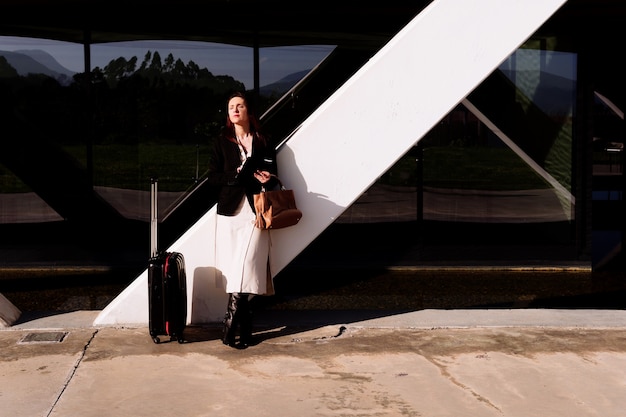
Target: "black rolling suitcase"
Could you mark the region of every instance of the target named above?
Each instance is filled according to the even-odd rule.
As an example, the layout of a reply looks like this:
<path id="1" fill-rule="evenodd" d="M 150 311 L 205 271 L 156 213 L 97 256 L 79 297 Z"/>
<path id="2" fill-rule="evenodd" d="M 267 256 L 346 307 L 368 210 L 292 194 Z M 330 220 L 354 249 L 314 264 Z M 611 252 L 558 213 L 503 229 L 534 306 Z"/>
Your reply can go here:
<path id="1" fill-rule="evenodd" d="M 186 326 L 187 316 L 187 300 L 185 262 L 182 253 L 176 252 L 159 251 L 157 235 L 158 224 L 157 197 L 157 179 L 152 179 L 151 184 L 151 253 L 148 269 L 149 304 L 149 329 L 150 335 L 155 343 L 160 343 L 160 335 L 169 336 L 171 341 L 176 340 L 180 343 L 184 342 L 183 332 Z"/>

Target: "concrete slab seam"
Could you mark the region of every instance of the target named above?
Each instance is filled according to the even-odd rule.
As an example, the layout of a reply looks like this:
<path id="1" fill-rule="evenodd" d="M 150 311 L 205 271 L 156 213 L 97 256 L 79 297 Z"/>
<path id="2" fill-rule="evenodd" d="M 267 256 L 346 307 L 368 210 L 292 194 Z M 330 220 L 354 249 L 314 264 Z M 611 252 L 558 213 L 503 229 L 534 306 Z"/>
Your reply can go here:
<path id="1" fill-rule="evenodd" d="M 62 396 L 66 390 L 74 376 L 78 368 L 82 362 L 91 343 L 95 338 L 99 330 L 96 329 L 91 336 L 83 348 L 80 354 L 76 360 L 70 372 L 61 387 L 60 391 L 57 396 L 46 415 L 48 417 L 53 413 L 54 409 L 60 400 Z"/>

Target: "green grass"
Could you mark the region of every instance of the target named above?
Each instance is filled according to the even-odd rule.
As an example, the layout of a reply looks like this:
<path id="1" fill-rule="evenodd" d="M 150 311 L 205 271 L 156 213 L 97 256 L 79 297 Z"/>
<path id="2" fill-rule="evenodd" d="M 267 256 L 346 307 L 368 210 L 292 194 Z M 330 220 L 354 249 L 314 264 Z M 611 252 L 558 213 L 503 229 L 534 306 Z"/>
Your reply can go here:
<path id="1" fill-rule="evenodd" d="M 469 147 L 432 147 L 424 150 L 424 186 L 444 188 L 489 190 L 517 190 L 549 188 L 548 184 L 513 152 L 507 148 Z M 382 176 L 381 181 L 391 185 L 412 185 L 416 183 L 415 156 L 406 155 L 395 166 Z"/>
<path id="2" fill-rule="evenodd" d="M 17 193 L 26 192 L 30 191 L 29 187 L 21 181 L 18 177 L 14 176 L 11 172 L 2 165 L 0 165 L 0 193 Z"/>
<path id="3" fill-rule="evenodd" d="M 183 191 L 189 188 L 194 182 L 197 172 L 200 177 L 208 170 L 208 146 L 156 144 L 141 144 L 137 146 L 109 145 L 95 146 L 93 152 L 94 174 L 94 185 L 131 189 L 149 189 L 150 177 L 159 177 L 159 188 L 165 191 Z M 83 148 L 67 148 L 67 151 L 73 155 L 85 165 L 86 159 Z"/>

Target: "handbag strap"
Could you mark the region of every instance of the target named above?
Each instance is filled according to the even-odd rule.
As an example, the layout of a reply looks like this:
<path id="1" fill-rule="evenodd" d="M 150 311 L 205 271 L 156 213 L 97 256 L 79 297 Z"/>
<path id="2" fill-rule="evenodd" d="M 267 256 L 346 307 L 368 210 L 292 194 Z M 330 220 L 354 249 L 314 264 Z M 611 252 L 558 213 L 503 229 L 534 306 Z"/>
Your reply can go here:
<path id="1" fill-rule="evenodd" d="M 277 181 L 281 190 L 286 190 L 286 189 L 283 184 L 281 180 L 280 180 L 276 174 L 270 174 L 270 176 L 275 178 Z M 266 190 L 264 185 L 262 185 L 261 188 L 261 192 L 265 192 Z"/>

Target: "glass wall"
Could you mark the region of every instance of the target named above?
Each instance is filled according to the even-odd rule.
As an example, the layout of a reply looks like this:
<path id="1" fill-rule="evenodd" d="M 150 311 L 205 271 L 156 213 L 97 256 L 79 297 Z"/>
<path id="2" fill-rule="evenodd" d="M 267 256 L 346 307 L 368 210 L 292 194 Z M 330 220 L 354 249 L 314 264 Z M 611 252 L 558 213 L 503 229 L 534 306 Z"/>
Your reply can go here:
<path id="1" fill-rule="evenodd" d="M 3 150 L 0 157 L 0 224 L 59 222 L 100 213 L 145 222 L 149 216 L 148 190 L 151 177 L 159 177 L 162 214 L 170 212 L 181 199 L 197 186 L 207 169 L 209 145 L 219 133 L 225 117 L 223 106 L 231 91 L 254 89 L 255 65 L 253 48 L 208 43 L 164 40 L 91 44 L 90 62 L 86 64 L 83 45 L 29 38 L 0 37 L 0 91 L 3 97 L 2 115 L 10 135 L 3 135 Z M 556 248 L 545 257 L 563 259 L 576 258 L 573 226 L 576 221 L 576 171 L 587 169 L 574 163 L 574 122 L 576 114 L 577 54 L 558 50 L 554 38 L 540 38 L 526 42 L 421 140 L 338 220 L 338 224 L 414 222 L 420 226 L 419 237 L 427 245 L 443 242 L 470 245 L 478 243 L 522 245 L 528 248 L 540 245 Z M 333 51 L 333 46 L 266 47 L 259 50 L 259 115 Z M 619 170 L 615 140 L 604 134 L 606 145 L 596 150 L 597 166 Z M 601 96 L 597 98 L 599 109 L 612 108 Z M 408 241 L 417 239 L 414 228 L 410 228 Z"/>
<path id="2" fill-rule="evenodd" d="M 149 216 L 148 191 L 151 177 L 159 177 L 161 218 L 197 184 L 207 170 L 209 144 L 219 134 L 225 118 L 224 108 L 226 97 L 234 91 L 254 89 L 254 54 L 252 48 L 195 41 L 143 41 L 96 44 L 90 46 L 89 62 L 85 62 L 84 45 L 30 38 L 0 37 L 0 76 L 8 107 L 5 115 L 15 127 L 14 146 L 8 149 L 0 165 L 0 193 L 12 203 L 1 205 L 0 219 L 5 223 L 51 221 L 71 218 L 77 201 L 54 201 L 54 195 L 65 195 L 79 201 L 93 189 L 114 212 L 128 219 L 147 220 Z M 260 91 L 264 97 L 259 113 L 307 73 L 332 50 L 332 46 L 294 46 L 286 48 L 265 48 L 260 51 Z M 50 201 L 42 199 L 41 194 L 52 195 Z M 90 72 L 84 72 L 85 64 L 90 66 Z M 15 155 L 24 155 L 23 159 L 15 160 Z"/>
<path id="3" fill-rule="evenodd" d="M 513 247 L 526 247 L 519 253 L 536 250 L 541 259 L 577 259 L 574 234 L 575 202 L 572 177 L 576 167 L 573 162 L 573 123 L 576 107 L 576 54 L 551 50 L 552 39 L 531 39 L 503 62 L 482 84 L 445 117 L 339 219 L 340 223 L 395 221 L 421 222 L 421 228 L 405 228 L 407 241 L 422 241 L 427 245 L 447 244 L 486 245 L 502 252 L 492 254 L 494 258 L 516 258 Z M 366 209 L 381 199 L 388 202 L 377 212 Z M 468 258 L 476 254 L 468 248 Z"/>
<path id="4" fill-rule="evenodd" d="M 74 85 L 73 77 L 81 68 L 83 50 L 80 45 L 39 39 L 12 37 L 0 37 L 0 94 L 2 101 L 0 116 L 3 120 L 2 149 L 0 153 L 0 223 L 32 223 L 60 221 L 69 214 L 58 207 L 54 192 L 63 193 L 60 186 L 68 176 L 73 176 L 84 169 L 84 165 L 63 150 L 67 145 L 79 143 L 83 125 L 76 114 L 83 114 L 84 102 Z M 81 159 L 85 159 L 85 150 L 83 145 Z M 57 167 L 64 167 L 63 174 Z"/>

